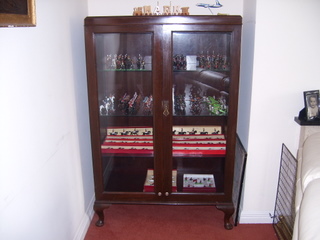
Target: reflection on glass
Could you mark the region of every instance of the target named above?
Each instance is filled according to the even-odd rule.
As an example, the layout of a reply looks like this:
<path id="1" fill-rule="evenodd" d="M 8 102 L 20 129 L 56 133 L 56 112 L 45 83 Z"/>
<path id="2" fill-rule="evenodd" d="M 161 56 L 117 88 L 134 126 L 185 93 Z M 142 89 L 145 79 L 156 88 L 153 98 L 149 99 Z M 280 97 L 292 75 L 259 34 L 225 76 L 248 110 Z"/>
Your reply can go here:
<path id="1" fill-rule="evenodd" d="M 172 169 L 177 169 L 177 180 L 178 182 L 177 191 L 182 192 L 197 192 L 206 193 L 223 192 L 224 166 L 224 160 L 226 152 L 226 142 L 224 128 L 228 114 L 228 101 L 230 77 L 230 35 L 227 33 L 213 32 L 174 32 L 172 37 L 173 41 L 173 54 L 172 58 L 173 82 L 172 90 L 173 106 L 173 163 Z"/>
<path id="2" fill-rule="evenodd" d="M 103 168 L 103 182 L 105 191 L 116 192 L 139 192 L 150 190 L 144 187 L 148 172 L 154 169 L 153 146 L 153 97 L 152 68 L 151 33 L 136 34 L 124 33 L 104 33 L 95 35 L 97 76 L 98 91 L 97 98 L 101 139 L 101 153 Z"/>
<path id="3" fill-rule="evenodd" d="M 225 33 L 173 33 L 173 69 L 174 73 L 173 86 L 173 105 L 175 115 L 196 116 L 228 116 L 228 103 L 230 60 L 230 35 Z"/>

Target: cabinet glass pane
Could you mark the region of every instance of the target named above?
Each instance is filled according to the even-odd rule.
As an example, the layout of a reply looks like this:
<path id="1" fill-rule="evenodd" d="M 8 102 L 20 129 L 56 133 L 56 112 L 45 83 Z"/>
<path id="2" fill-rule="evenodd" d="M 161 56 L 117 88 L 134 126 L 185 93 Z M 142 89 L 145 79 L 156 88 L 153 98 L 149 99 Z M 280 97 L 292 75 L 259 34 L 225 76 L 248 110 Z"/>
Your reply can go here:
<path id="1" fill-rule="evenodd" d="M 148 170 L 154 169 L 153 146 L 153 98 L 152 67 L 152 33 L 104 33 L 95 35 L 97 76 L 98 91 L 97 93 L 98 101 L 100 132 L 103 182 L 105 191 L 116 192 L 143 192 Z M 150 179 L 150 183 L 151 187 L 154 179 Z"/>
<path id="2" fill-rule="evenodd" d="M 224 192 L 224 169 L 226 149 L 226 139 L 225 137 L 228 113 L 228 101 L 230 77 L 230 34 L 217 32 L 174 32 L 172 37 L 173 41 L 173 57 L 172 55 L 173 83 L 172 89 L 173 101 L 173 170 L 177 170 L 177 192 L 199 192 L 203 193 Z"/>

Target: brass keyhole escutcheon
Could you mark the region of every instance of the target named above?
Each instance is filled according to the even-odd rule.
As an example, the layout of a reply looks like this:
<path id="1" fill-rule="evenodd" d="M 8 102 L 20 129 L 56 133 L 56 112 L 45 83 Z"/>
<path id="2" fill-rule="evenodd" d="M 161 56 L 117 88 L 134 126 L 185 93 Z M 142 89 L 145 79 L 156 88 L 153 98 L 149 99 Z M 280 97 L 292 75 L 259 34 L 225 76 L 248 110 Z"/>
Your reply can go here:
<path id="1" fill-rule="evenodd" d="M 164 100 L 162 103 L 162 105 L 164 112 L 163 110 L 163 115 L 167 117 L 170 113 L 169 110 L 169 101 L 168 100 Z"/>

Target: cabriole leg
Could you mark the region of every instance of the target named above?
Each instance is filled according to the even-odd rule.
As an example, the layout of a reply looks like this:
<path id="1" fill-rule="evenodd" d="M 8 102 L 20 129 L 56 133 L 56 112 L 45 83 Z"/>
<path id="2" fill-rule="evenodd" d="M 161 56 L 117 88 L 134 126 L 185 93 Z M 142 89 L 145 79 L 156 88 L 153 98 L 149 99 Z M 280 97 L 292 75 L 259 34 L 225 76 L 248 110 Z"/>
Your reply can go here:
<path id="1" fill-rule="evenodd" d="M 224 213 L 224 225 L 225 229 L 230 230 L 233 228 L 233 225 L 231 221 L 231 218 L 234 213 L 234 208 L 232 204 L 230 205 L 218 205 L 216 206 L 218 210 L 223 211 Z"/>
<path id="2" fill-rule="evenodd" d="M 96 214 L 97 214 L 99 218 L 95 225 L 98 227 L 102 227 L 104 224 L 104 211 L 103 213 L 104 209 L 105 209 L 109 207 L 109 204 L 108 206 L 94 205 L 94 210 Z"/>

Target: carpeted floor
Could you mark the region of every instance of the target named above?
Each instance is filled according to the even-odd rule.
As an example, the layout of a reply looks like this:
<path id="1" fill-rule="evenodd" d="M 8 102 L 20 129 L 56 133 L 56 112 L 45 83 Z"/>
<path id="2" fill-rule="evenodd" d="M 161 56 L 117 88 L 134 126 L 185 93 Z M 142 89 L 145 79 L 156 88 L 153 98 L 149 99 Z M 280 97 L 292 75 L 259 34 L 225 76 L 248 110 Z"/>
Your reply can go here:
<path id="1" fill-rule="evenodd" d="M 98 218 L 95 214 L 85 238 L 85 240 L 165 240 L 249 240 L 277 240 L 272 224 L 240 224 L 231 230 L 225 230 L 223 226 L 223 221 L 224 213 L 211 206 L 179 206 L 145 205 L 113 205 L 104 211 L 105 215 L 105 225 L 102 227 L 96 227 L 95 224 Z"/>

